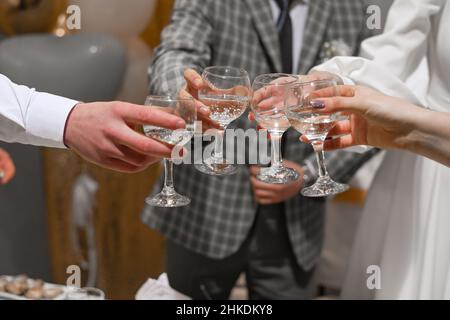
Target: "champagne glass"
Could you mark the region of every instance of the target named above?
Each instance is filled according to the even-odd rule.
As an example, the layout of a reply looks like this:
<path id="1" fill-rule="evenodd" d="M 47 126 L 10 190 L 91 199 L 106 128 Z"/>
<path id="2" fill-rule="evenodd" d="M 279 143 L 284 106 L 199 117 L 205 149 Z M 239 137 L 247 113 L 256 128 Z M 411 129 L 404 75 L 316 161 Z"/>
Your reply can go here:
<path id="1" fill-rule="evenodd" d="M 338 122 L 347 118 L 338 113 L 327 115 L 322 113 L 310 103 L 311 101 L 319 97 L 314 93 L 318 90 L 322 90 L 326 89 L 327 96 L 336 96 L 337 92 L 337 84 L 336 80 L 330 79 L 325 79 L 309 82 L 296 84 L 290 88 L 286 96 L 285 107 L 286 105 L 286 114 L 292 126 L 303 135 L 307 137 L 314 149 L 319 169 L 319 176 L 316 182 L 312 186 L 304 188 L 301 193 L 307 197 L 321 197 L 338 194 L 348 190 L 348 185 L 337 183 L 330 177 L 325 164 L 323 146 L 329 132 Z"/>
<path id="2" fill-rule="evenodd" d="M 194 134 L 195 129 L 196 113 L 195 100 L 191 98 L 182 99 L 177 97 L 167 96 L 149 96 L 146 100 L 145 105 L 171 114 L 176 115 L 185 120 L 187 126 L 182 129 L 173 130 L 151 125 L 143 125 L 145 135 L 156 140 L 175 146 L 176 145 L 180 146 L 184 145 L 190 141 Z M 146 199 L 146 203 L 151 206 L 160 207 L 179 207 L 186 206 L 190 203 L 190 199 L 177 193 L 174 188 L 173 173 L 173 163 L 172 159 L 164 159 L 165 174 L 165 178 L 163 190 L 155 196 Z"/>
<path id="3" fill-rule="evenodd" d="M 225 66 L 213 66 L 205 69 L 202 75 L 203 81 L 208 85 L 199 91 L 199 99 L 211 112 L 210 118 L 221 126 L 221 129 L 217 130 L 214 143 L 214 152 L 212 156 L 204 160 L 203 164 L 195 165 L 196 169 L 205 174 L 222 176 L 231 175 L 237 172 L 238 167 L 228 162 L 223 155 L 223 138 L 225 130 L 232 122 L 240 117 L 245 111 L 249 103 L 250 95 L 250 79 L 248 73 L 243 69 Z"/>
<path id="4" fill-rule="evenodd" d="M 251 107 L 253 111 L 258 124 L 270 133 L 271 141 L 271 166 L 267 168 L 261 168 L 259 173 L 257 179 L 263 182 L 271 184 L 288 184 L 298 180 L 299 175 L 294 169 L 284 167 L 281 152 L 281 142 L 284 132 L 288 130 L 291 126 L 285 114 L 284 102 L 287 89 L 298 81 L 298 77 L 292 75 L 279 73 L 259 75 L 254 81 L 253 86 L 253 95 Z"/>

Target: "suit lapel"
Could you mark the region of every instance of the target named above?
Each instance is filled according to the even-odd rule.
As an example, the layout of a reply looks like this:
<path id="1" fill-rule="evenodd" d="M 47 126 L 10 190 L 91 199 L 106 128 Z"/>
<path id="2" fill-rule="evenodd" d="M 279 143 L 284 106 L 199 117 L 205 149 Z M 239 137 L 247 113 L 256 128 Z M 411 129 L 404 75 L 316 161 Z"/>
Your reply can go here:
<path id="1" fill-rule="evenodd" d="M 306 74 L 315 65 L 316 59 L 322 47 L 327 29 L 331 10 L 331 5 L 329 0 L 310 0 L 309 3 L 308 16 L 304 33 L 302 51 L 298 70 L 300 74 Z"/>
<path id="2" fill-rule="evenodd" d="M 282 68 L 281 61 L 281 54 L 279 44 L 279 40 L 270 5 L 269 0 L 245 0 L 249 8 L 249 11 L 252 17 L 256 29 L 262 44 L 268 56 L 275 71 L 280 72 Z"/>

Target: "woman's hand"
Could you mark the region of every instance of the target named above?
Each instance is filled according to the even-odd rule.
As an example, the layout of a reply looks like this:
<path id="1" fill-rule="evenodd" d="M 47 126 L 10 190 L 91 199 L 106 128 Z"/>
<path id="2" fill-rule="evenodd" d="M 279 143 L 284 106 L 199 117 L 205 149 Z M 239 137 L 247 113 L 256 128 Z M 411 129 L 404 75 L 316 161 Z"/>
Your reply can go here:
<path id="1" fill-rule="evenodd" d="M 6 184 L 14 177 L 16 169 L 14 163 L 11 158 L 9 154 L 4 150 L 0 148 L 0 184 Z"/>
<path id="2" fill-rule="evenodd" d="M 396 148 L 403 148 L 407 140 L 408 136 L 415 128 L 412 124 L 414 119 L 420 116 L 425 110 L 400 99 L 388 96 L 369 88 L 358 86 L 337 86 L 337 96 L 330 95 L 336 93 L 328 88 L 314 92 L 319 97 L 310 104 L 321 113 L 326 113 L 330 114 L 340 112 L 345 115 L 349 115 L 349 120 L 339 122 L 330 132 L 329 136 L 334 138 L 327 140 L 325 144 L 325 149 L 330 150 L 344 148 L 359 145 L 370 145 L 376 147 L 389 149 Z M 302 137 L 302 141 L 307 141 L 306 137 Z"/>

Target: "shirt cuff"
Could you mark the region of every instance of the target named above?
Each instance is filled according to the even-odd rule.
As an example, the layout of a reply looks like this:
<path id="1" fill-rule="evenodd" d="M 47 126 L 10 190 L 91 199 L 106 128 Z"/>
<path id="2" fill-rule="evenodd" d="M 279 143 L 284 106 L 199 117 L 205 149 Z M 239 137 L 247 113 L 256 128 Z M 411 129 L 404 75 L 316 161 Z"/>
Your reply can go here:
<path id="1" fill-rule="evenodd" d="M 64 139 L 64 133 L 67 119 L 71 111 L 79 102 L 75 100 L 69 99 L 46 93 L 36 92 L 33 96 L 30 102 L 31 107 L 28 112 L 26 129 L 28 134 L 37 137 L 48 140 L 46 144 L 48 147 L 65 148 Z"/>

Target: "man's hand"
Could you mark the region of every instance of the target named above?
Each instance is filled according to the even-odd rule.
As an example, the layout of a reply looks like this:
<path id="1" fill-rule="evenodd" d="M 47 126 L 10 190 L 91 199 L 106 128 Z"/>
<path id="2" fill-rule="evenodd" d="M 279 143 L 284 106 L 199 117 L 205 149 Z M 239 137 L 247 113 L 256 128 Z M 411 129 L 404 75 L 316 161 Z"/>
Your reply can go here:
<path id="1" fill-rule="evenodd" d="M 175 130 L 186 127 L 185 121 L 179 117 L 148 107 L 121 102 L 97 102 L 87 104 L 81 103 L 75 106 L 66 123 L 66 130 L 64 140 L 65 144 L 85 159 L 106 168 L 124 172 L 137 172 L 145 169 L 151 164 L 157 162 L 162 158 L 170 158 L 172 147 L 154 140 L 143 135 L 133 129 L 136 125 L 149 124 Z"/>
<path id="2" fill-rule="evenodd" d="M 293 169 L 297 171 L 301 176 L 298 180 L 290 184 L 280 185 L 282 184 L 269 184 L 259 181 L 256 177 L 259 172 L 260 168 L 257 166 L 250 166 L 251 179 L 251 183 L 255 200 L 258 204 L 267 205 L 281 203 L 295 196 L 299 195 L 301 189 L 303 185 L 302 169 L 300 165 L 290 161 L 284 160 L 284 164 L 288 167 Z"/>
<path id="3" fill-rule="evenodd" d="M 203 131 L 210 129 L 221 129 L 220 124 L 210 119 L 210 112 L 209 108 L 199 101 L 199 91 L 203 89 L 208 88 L 208 86 L 203 80 L 202 76 L 198 74 L 195 70 L 191 69 L 187 69 L 184 73 L 184 77 L 187 84 L 180 90 L 179 94 L 180 98 L 194 98 L 196 102 L 197 112 L 197 119 L 202 122 Z"/>
<path id="4" fill-rule="evenodd" d="M 0 148 L 0 184 L 7 184 L 14 177 L 16 169 L 14 163 L 11 158 L 9 154 L 4 150 Z"/>

